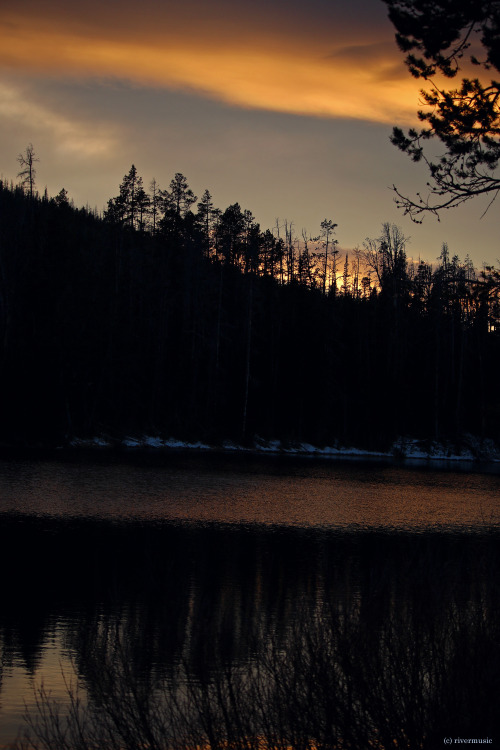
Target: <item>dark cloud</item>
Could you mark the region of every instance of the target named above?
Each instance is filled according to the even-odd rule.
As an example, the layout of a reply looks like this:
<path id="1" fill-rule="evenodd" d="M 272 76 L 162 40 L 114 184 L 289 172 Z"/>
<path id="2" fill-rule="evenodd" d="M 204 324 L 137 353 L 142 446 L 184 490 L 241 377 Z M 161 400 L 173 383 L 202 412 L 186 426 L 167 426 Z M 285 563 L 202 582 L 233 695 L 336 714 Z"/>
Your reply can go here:
<path id="1" fill-rule="evenodd" d="M 181 3 L 176 0 L 143 0 L 139 3 L 135 0 L 84 0 L 74 3 L 63 0 L 19 0 L 16 4 L 0 12 L 0 16 L 10 14 L 66 27 L 74 31 L 93 28 L 95 35 L 110 35 L 115 38 L 124 34 L 164 34 L 169 36 L 190 30 L 196 34 L 203 32 L 218 39 L 228 35 L 234 38 L 244 38 L 261 35 L 266 38 L 273 36 L 277 38 L 291 37 L 298 41 L 314 38 L 325 41 L 330 36 L 334 37 L 341 33 L 354 37 L 371 38 L 375 35 L 392 35 L 391 27 L 386 18 L 385 4 L 371 0 L 347 0 L 340 2 L 333 0 L 310 0 L 306 2 L 294 0 L 217 0 L 210 2 L 199 0 Z"/>
<path id="2" fill-rule="evenodd" d="M 390 80 L 395 81 L 408 79 L 408 73 L 404 64 L 402 56 L 395 51 L 395 45 L 390 41 L 379 42 L 351 45 L 338 48 L 326 56 L 327 60 L 331 61 L 332 65 L 350 68 L 356 67 L 360 68 L 365 67 L 373 71 L 374 67 L 379 67 L 373 76 L 381 82 Z"/>

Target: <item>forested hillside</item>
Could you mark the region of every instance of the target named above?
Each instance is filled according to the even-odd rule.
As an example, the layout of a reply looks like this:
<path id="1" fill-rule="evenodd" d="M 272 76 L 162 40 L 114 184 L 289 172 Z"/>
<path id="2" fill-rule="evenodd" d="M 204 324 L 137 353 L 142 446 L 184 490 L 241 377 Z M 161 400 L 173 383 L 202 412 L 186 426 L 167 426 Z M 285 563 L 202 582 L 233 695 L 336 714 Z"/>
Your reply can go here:
<path id="1" fill-rule="evenodd" d="M 166 191 L 153 183 L 148 194 L 133 166 L 103 215 L 71 206 L 64 190 L 54 199 L 2 183 L 0 192 L 0 438 L 4 444 L 53 444 L 78 436 L 148 434 L 209 441 L 266 439 L 301 440 L 319 445 L 339 443 L 367 448 L 387 448 L 399 436 L 460 440 L 465 433 L 496 439 L 500 438 L 500 344 L 499 271 L 493 268 L 478 269 L 450 255 L 445 245 L 436 265 L 408 263 L 400 230 L 384 224 L 380 238 L 367 241 L 362 251 L 345 258 L 339 253 L 333 220 L 323 221 L 318 237 L 296 239 L 289 224 L 276 231 L 262 231 L 252 215 L 235 203 L 223 211 L 216 209 L 207 190 L 198 202 L 182 175 L 177 174 Z"/>

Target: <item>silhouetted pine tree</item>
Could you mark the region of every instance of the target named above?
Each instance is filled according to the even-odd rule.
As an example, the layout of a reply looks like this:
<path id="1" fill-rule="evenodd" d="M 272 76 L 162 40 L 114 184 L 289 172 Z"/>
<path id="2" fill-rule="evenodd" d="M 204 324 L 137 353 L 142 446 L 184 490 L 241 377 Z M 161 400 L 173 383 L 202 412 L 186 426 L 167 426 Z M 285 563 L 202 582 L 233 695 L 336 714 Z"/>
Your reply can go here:
<path id="1" fill-rule="evenodd" d="M 58 442 L 76 435 L 153 433 L 187 438 L 253 440 L 254 435 L 323 444 L 337 441 L 368 447 L 388 447 L 398 435 L 460 439 L 466 431 L 485 437 L 499 438 L 500 398 L 496 378 L 500 363 L 500 273 L 491 267 L 476 274 L 469 261 L 462 263 L 445 249 L 434 268 L 424 262 L 413 268 L 406 259 L 404 238 L 397 228 L 384 224 L 379 238 L 365 242 L 364 268 L 345 259 L 341 293 L 331 292 L 325 276 L 332 273 L 330 236 L 325 273 L 325 244 L 317 267 L 305 236 L 300 248 L 289 232 L 286 240 L 259 228 L 252 214 L 237 203 L 220 212 L 206 190 L 195 215 L 191 210 L 195 198 L 181 174 L 173 179 L 162 215 L 146 214 L 151 196 L 142 197 L 142 181 L 133 167 L 124 179 L 118 196 L 110 201 L 103 220 L 88 210 L 75 210 L 62 192 L 52 201 L 28 197 L 22 189 L 0 185 L 0 434 L 4 443 Z"/>

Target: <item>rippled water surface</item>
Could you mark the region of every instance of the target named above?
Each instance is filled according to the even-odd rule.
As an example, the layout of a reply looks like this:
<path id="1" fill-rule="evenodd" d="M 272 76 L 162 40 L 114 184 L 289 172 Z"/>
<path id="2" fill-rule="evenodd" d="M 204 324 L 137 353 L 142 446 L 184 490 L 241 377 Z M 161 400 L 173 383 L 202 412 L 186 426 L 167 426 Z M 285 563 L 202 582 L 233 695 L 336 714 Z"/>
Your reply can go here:
<path id="1" fill-rule="evenodd" d="M 165 461 L 164 465 L 153 464 L 42 462 L 0 462 L 0 513 L 11 512 L 36 515 L 73 516 L 124 519 L 172 520 L 346 528 L 423 529 L 465 529 L 497 527 L 500 522 L 500 476 L 495 472 L 486 473 L 401 467 L 374 463 L 317 463 L 304 460 L 296 462 L 281 460 L 235 460 L 207 456 Z"/>
<path id="2" fill-rule="evenodd" d="M 118 642 L 126 645 L 139 680 L 151 680 L 155 675 L 196 674 L 253 674 L 272 649 L 289 656 L 278 679 L 302 685 L 326 665 L 314 662 L 325 653 L 349 655 L 351 688 L 364 716 L 374 702 L 381 708 L 369 721 L 400 733 L 414 718 L 398 704 L 401 688 L 391 694 L 391 685 L 413 688 L 409 681 L 421 680 L 429 725 L 448 718 L 454 732 L 468 710 L 479 712 L 486 732 L 498 694 L 475 665 L 485 664 L 494 683 L 500 664 L 498 540 L 500 529 L 500 477 L 495 467 L 480 472 L 474 465 L 449 467 L 401 466 L 378 462 L 320 461 L 212 455 L 178 455 L 152 458 L 44 461 L 22 460 L 0 461 L 0 563 L 6 572 L 0 602 L 0 748 L 8 747 L 15 737 L 25 709 L 35 711 L 34 688 L 43 681 L 55 698 L 68 699 L 64 679 L 78 681 L 84 692 L 98 693 L 101 665 L 109 658 L 112 665 Z M 302 674 L 303 638 L 329 644 L 311 653 L 310 672 Z M 393 666 L 375 696 L 366 695 L 380 678 L 380 670 Z M 459 685 L 467 686 L 466 697 L 453 693 Z M 480 679 L 476 684 L 469 676 L 476 670 Z M 325 621 L 317 618 L 326 608 L 329 614 Z M 325 689 L 326 701 L 335 687 Z"/>

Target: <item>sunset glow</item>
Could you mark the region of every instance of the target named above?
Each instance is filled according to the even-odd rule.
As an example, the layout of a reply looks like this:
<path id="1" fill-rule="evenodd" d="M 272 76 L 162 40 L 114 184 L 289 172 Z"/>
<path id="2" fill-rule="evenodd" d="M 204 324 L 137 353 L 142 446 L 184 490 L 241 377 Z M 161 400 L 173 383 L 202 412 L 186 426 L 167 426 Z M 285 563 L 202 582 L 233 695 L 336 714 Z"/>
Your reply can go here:
<path id="1" fill-rule="evenodd" d="M 416 85 L 400 68 L 398 77 L 394 75 L 397 50 L 378 50 L 368 65 L 366 57 L 370 47 L 360 46 L 354 59 L 350 48 L 345 48 L 337 41 L 326 49 L 324 42 L 295 45 L 260 40 L 238 39 L 224 44 L 191 36 L 149 40 L 129 38 L 119 39 L 87 34 L 74 34 L 63 29 L 39 29 L 17 23 L 4 40 L 0 52 L 0 64 L 14 70 L 35 70 L 53 76 L 69 76 L 125 79 L 136 83 L 169 88 L 191 90 L 240 107 L 335 118 L 351 118 L 391 124 L 396 117 L 406 123 L 415 120 Z"/>
<path id="2" fill-rule="evenodd" d="M 500 523 L 500 266 L 499 254 L 500 126 L 500 55 L 500 3 L 396 0 L 0 0 L 0 561 L 5 572 L 0 611 L 0 750 L 94 750 L 98 748 L 224 750 L 429 748 L 460 742 L 492 744 L 498 722 Z"/>
<path id="3" fill-rule="evenodd" d="M 93 205 L 101 212 L 133 162 L 147 185 L 153 177 L 163 189 L 176 171 L 183 173 L 198 197 L 208 187 L 220 209 L 236 201 L 252 212 L 263 227 L 274 228 L 276 220 L 293 222 L 299 235 L 303 229 L 314 237 L 323 218 L 332 218 L 339 226 L 337 238 L 343 250 L 361 246 L 367 237 L 377 237 L 382 222 L 401 224 L 413 255 L 435 258 L 445 240 L 460 257 L 471 253 L 479 264 L 497 259 L 497 225 L 492 211 L 482 219 L 480 239 L 474 224 L 487 208 L 487 200 L 442 217 L 438 227 L 431 220 L 417 227 L 394 204 L 393 184 L 414 195 L 427 180 L 421 165 L 412 165 L 390 142 L 391 128 L 415 126 L 421 102 L 421 83 L 409 75 L 382 0 L 287 2 L 283 0 L 213 0 L 193 0 L 187 5 L 168 0 L 143 0 L 139 7 L 133 0 L 82 0 L 77 5 L 58 0 L 19 0 L 0 4 L 0 179 L 17 181 L 17 155 L 31 142 L 40 158 L 37 188 L 56 195 L 63 185 L 77 205 Z"/>

